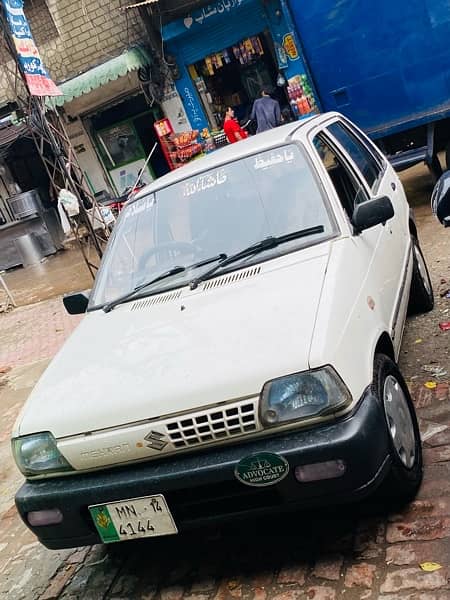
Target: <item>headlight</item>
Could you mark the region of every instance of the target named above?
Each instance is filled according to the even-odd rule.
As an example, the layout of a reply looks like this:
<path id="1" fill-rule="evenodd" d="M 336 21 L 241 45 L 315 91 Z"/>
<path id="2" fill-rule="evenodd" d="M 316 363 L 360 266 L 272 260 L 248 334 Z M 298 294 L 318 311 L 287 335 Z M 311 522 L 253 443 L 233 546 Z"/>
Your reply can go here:
<path id="1" fill-rule="evenodd" d="M 264 425 L 271 426 L 287 422 L 309 419 L 337 411 L 350 403 L 352 399 L 348 390 L 332 367 L 325 367 L 318 370 L 295 374 L 270 381 L 263 388 L 261 399 L 261 418 Z"/>
<path id="2" fill-rule="evenodd" d="M 12 440 L 12 449 L 14 458 L 19 469 L 26 477 L 70 471 L 74 470 L 59 451 L 57 447 L 56 440 L 50 432 L 45 432 L 17 438 Z"/>

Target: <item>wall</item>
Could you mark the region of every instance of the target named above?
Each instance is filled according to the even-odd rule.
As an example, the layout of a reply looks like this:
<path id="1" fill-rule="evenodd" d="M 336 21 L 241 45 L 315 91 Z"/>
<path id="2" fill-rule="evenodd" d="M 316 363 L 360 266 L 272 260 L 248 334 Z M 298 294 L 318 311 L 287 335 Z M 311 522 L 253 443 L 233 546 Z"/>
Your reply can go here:
<path id="1" fill-rule="evenodd" d="M 94 147 L 91 140 L 87 134 L 83 122 L 79 119 L 73 123 L 66 124 L 66 131 L 75 151 L 79 165 L 87 178 L 86 182 L 91 192 L 95 193 L 109 188 L 106 176 L 103 171 L 98 160 Z"/>
<path id="2" fill-rule="evenodd" d="M 120 11 L 120 7 L 127 4 L 126 0 L 54 0 L 25 0 L 24 8 L 44 62 L 52 77 L 57 82 L 74 76 L 118 54 L 129 45 L 145 39 L 144 26 L 136 10 Z M 0 104 L 15 99 L 4 70 L 0 70 Z"/>

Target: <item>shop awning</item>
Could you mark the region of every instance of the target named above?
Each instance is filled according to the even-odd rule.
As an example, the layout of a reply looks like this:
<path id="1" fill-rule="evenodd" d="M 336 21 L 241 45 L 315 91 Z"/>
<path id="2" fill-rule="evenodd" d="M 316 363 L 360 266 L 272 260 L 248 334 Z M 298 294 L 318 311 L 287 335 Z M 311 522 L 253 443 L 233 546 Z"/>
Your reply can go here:
<path id="1" fill-rule="evenodd" d="M 141 47 L 135 47 L 108 61 L 91 69 L 80 75 L 58 85 L 64 96 L 51 97 L 47 100 L 47 104 L 52 108 L 63 105 L 106 84 L 142 67 L 151 63 L 151 59 L 147 52 Z"/>

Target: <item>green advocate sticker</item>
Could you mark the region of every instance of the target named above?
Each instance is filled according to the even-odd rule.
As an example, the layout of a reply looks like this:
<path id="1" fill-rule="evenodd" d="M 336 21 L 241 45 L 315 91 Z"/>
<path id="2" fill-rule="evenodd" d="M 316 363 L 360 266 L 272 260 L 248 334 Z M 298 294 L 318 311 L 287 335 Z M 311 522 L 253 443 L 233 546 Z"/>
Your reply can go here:
<path id="1" fill-rule="evenodd" d="M 281 456 L 271 453 L 262 452 L 244 458 L 239 462 L 235 468 L 235 475 L 238 480 L 246 485 L 254 487 L 261 487 L 273 485 L 284 479 L 289 474 L 289 463 Z"/>

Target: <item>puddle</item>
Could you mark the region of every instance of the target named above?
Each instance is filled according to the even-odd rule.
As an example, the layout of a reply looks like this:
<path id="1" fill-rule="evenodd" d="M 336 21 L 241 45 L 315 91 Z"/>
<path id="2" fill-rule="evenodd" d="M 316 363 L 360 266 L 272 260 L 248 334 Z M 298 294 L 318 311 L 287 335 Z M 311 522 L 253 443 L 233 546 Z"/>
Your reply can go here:
<path id="1" fill-rule="evenodd" d="M 42 263 L 24 268 L 11 269 L 2 275 L 14 298 L 17 306 L 24 306 L 57 297 L 70 292 L 92 288 L 93 281 L 80 250 L 76 248 L 71 248 L 60 252 L 45 259 Z M 0 304 L 3 302 L 2 290 L 0 290 Z"/>

